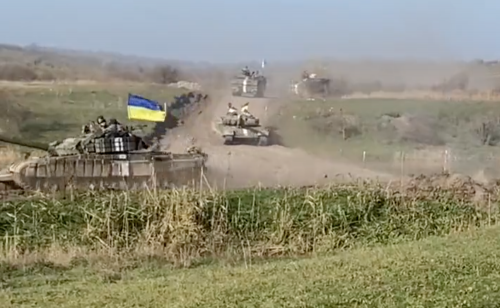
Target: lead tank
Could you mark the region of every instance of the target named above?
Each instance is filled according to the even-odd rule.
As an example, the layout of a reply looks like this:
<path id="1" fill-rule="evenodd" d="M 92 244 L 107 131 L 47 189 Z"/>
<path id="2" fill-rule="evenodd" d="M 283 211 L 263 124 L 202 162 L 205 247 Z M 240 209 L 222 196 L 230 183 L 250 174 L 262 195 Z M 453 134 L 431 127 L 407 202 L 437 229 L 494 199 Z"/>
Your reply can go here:
<path id="1" fill-rule="evenodd" d="M 43 157 L 32 158 L 14 163 L 0 172 L 0 186 L 5 190 L 37 190 L 46 191 L 63 190 L 68 187 L 79 189 L 89 189 L 108 188 L 123 190 L 148 187 L 169 188 L 177 187 L 199 183 L 202 175 L 206 170 L 205 163 L 208 156 L 196 148 L 189 148 L 186 153 L 175 153 L 160 151 L 157 144 L 149 145 L 141 137 L 128 133 L 118 135 L 90 134 L 80 137 L 66 139 L 46 145 L 6 136 L 0 136 L 0 142 L 46 151 L 47 155 Z"/>

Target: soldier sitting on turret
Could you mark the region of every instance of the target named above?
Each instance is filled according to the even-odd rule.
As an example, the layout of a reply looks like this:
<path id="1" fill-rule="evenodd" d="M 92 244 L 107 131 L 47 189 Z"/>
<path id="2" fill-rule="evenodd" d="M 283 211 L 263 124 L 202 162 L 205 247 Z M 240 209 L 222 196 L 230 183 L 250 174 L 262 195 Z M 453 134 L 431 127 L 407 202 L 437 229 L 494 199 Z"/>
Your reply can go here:
<path id="1" fill-rule="evenodd" d="M 83 125 L 81 130 L 81 134 L 87 134 L 91 133 L 90 129 L 90 125 L 88 124 L 84 125 Z"/>
<path id="2" fill-rule="evenodd" d="M 251 118 L 255 118 L 249 111 L 249 102 L 246 102 L 241 108 L 241 112 L 238 117 L 238 125 L 243 127 L 247 119 Z"/>
<path id="3" fill-rule="evenodd" d="M 85 135 L 89 134 L 93 134 L 97 132 L 102 131 L 105 129 L 106 125 L 105 121 L 100 125 L 93 121 L 91 121 L 91 122 L 87 124 L 82 126 L 82 130 L 81 133 Z"/>
<path id="4" fill-rule="evenodd" d="M 241 109 L 241 114 L 246 117 L 251 118 L 255 117 L 249 112 L 249 102 L 248 102 L 244 104 Z"/>
<path id="5" fill-rule="evenodd" d="M 237 111 L 233 106 L 231 102 L 229 102 L 228 105 L 227 115 L 236 116 L 238 115 L 238 112 Z"/>
<path id="6" fill-rule="evenodd" d="M 245 66 L 242 70 L 242 74 L 245 76 L 249 77 L 251 73 L 248 67 L 249 66 Z"/>
<path id="7" fill-rule="evenodd" d="M 108 126 L 106 121 L 104 117 L 103 116 L 99 116 L 97 119 L 97 123 L 102 129 L 106 129 L 107 127 Z"/>
<path id="8" fill-rule="evenodd" d="M 110 119 L 109 126 L 103 131 L 107 134 L 119 134 L 125 132 L 124 127 L 115 119 Z"/>

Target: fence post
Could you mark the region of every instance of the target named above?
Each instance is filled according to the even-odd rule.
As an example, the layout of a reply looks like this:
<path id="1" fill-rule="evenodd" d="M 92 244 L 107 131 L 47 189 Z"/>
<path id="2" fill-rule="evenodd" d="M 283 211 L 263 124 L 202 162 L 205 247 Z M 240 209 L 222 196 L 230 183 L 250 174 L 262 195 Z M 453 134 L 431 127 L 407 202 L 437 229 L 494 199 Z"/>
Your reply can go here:
<path id="1" fill-rule="evenodd" d="M 449 164 L 448 156 L 449 156 L 447 148 L 444 152 L 443 163 L 443 173 L 445 173 L 449 171 L 448 162 Z"/>
<path id="2" fill-rule="evenodd" d="M 362 158 L 363 166 L 365 169 L 366 165 L 366 151 L 363 151 Z"/>
<path id="3" fill-rule="evenodd" d="M 401 179 L 403 178 L 404 174 L 405 157 L 405 152 L 403 151 L 401 151 L 400 158 L 400 173 Z"/>

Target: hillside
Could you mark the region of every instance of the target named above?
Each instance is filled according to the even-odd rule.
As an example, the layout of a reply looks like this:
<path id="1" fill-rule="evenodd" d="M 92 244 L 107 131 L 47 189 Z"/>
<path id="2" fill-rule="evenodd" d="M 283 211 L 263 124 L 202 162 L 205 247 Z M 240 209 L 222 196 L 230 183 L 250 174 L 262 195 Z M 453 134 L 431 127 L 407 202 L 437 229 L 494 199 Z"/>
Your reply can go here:
<path id="1" fill-rule="evenodd" d="M 243 63 L 210 63 L 160 59 L 100 51 L 85 51 L 30 45 L 25 47 L 5 44 L 0 44 L 0 80 L 21 81 L 48 80 L 70 80 L 125 81 L 167 83 L 174 82 L 180 78 L 200 82 L 213 82 L 213 78 L 226 80 L 231 75 L 236 73 L 242 66 L 247 65 L 255 69 L 261 69 L 259 61 Z M 451 61 L 443 62 L 420 60 L 405 61 L 401 60 L 393 61 L 376 59 L 359 61 L 354 60 L 344 61 L 336 59 L 319 59 L 314 61 L 299 61 L 289 62 L 277 61 L 269 63 L 263 71 L 269 78 L 272 91 L 278 93 L 285 91 L 290 81 L 298 78 L 302 70 L 317 71 L 333 79 L 336 86 L 342 85 L 348 93 L 362 93 L 367 94 L 378 91 L 395 92 L 414 90 L 430 90 L 440 92 L 465 91 L 496 91 L 500 83 L 499 78 L 500 70 L 497 62 L 480 60 L 464 62 Z M 165 77 L 166 71 L 176 69 L 176 73 Z"/>

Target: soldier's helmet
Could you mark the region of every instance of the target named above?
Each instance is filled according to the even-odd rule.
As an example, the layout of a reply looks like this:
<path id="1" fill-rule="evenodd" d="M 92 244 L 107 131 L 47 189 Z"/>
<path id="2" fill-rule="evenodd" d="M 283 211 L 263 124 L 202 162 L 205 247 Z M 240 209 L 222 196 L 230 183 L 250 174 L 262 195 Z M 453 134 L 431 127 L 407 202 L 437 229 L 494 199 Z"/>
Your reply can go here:
<path id="1" fill-rule="evenodd" d="M 104 117 L 103 116 L 99 116 L 98 118 L 97 116 L 97 124 L 101 126 L 105 126 L 106 125 L 106 121 Z"/>

